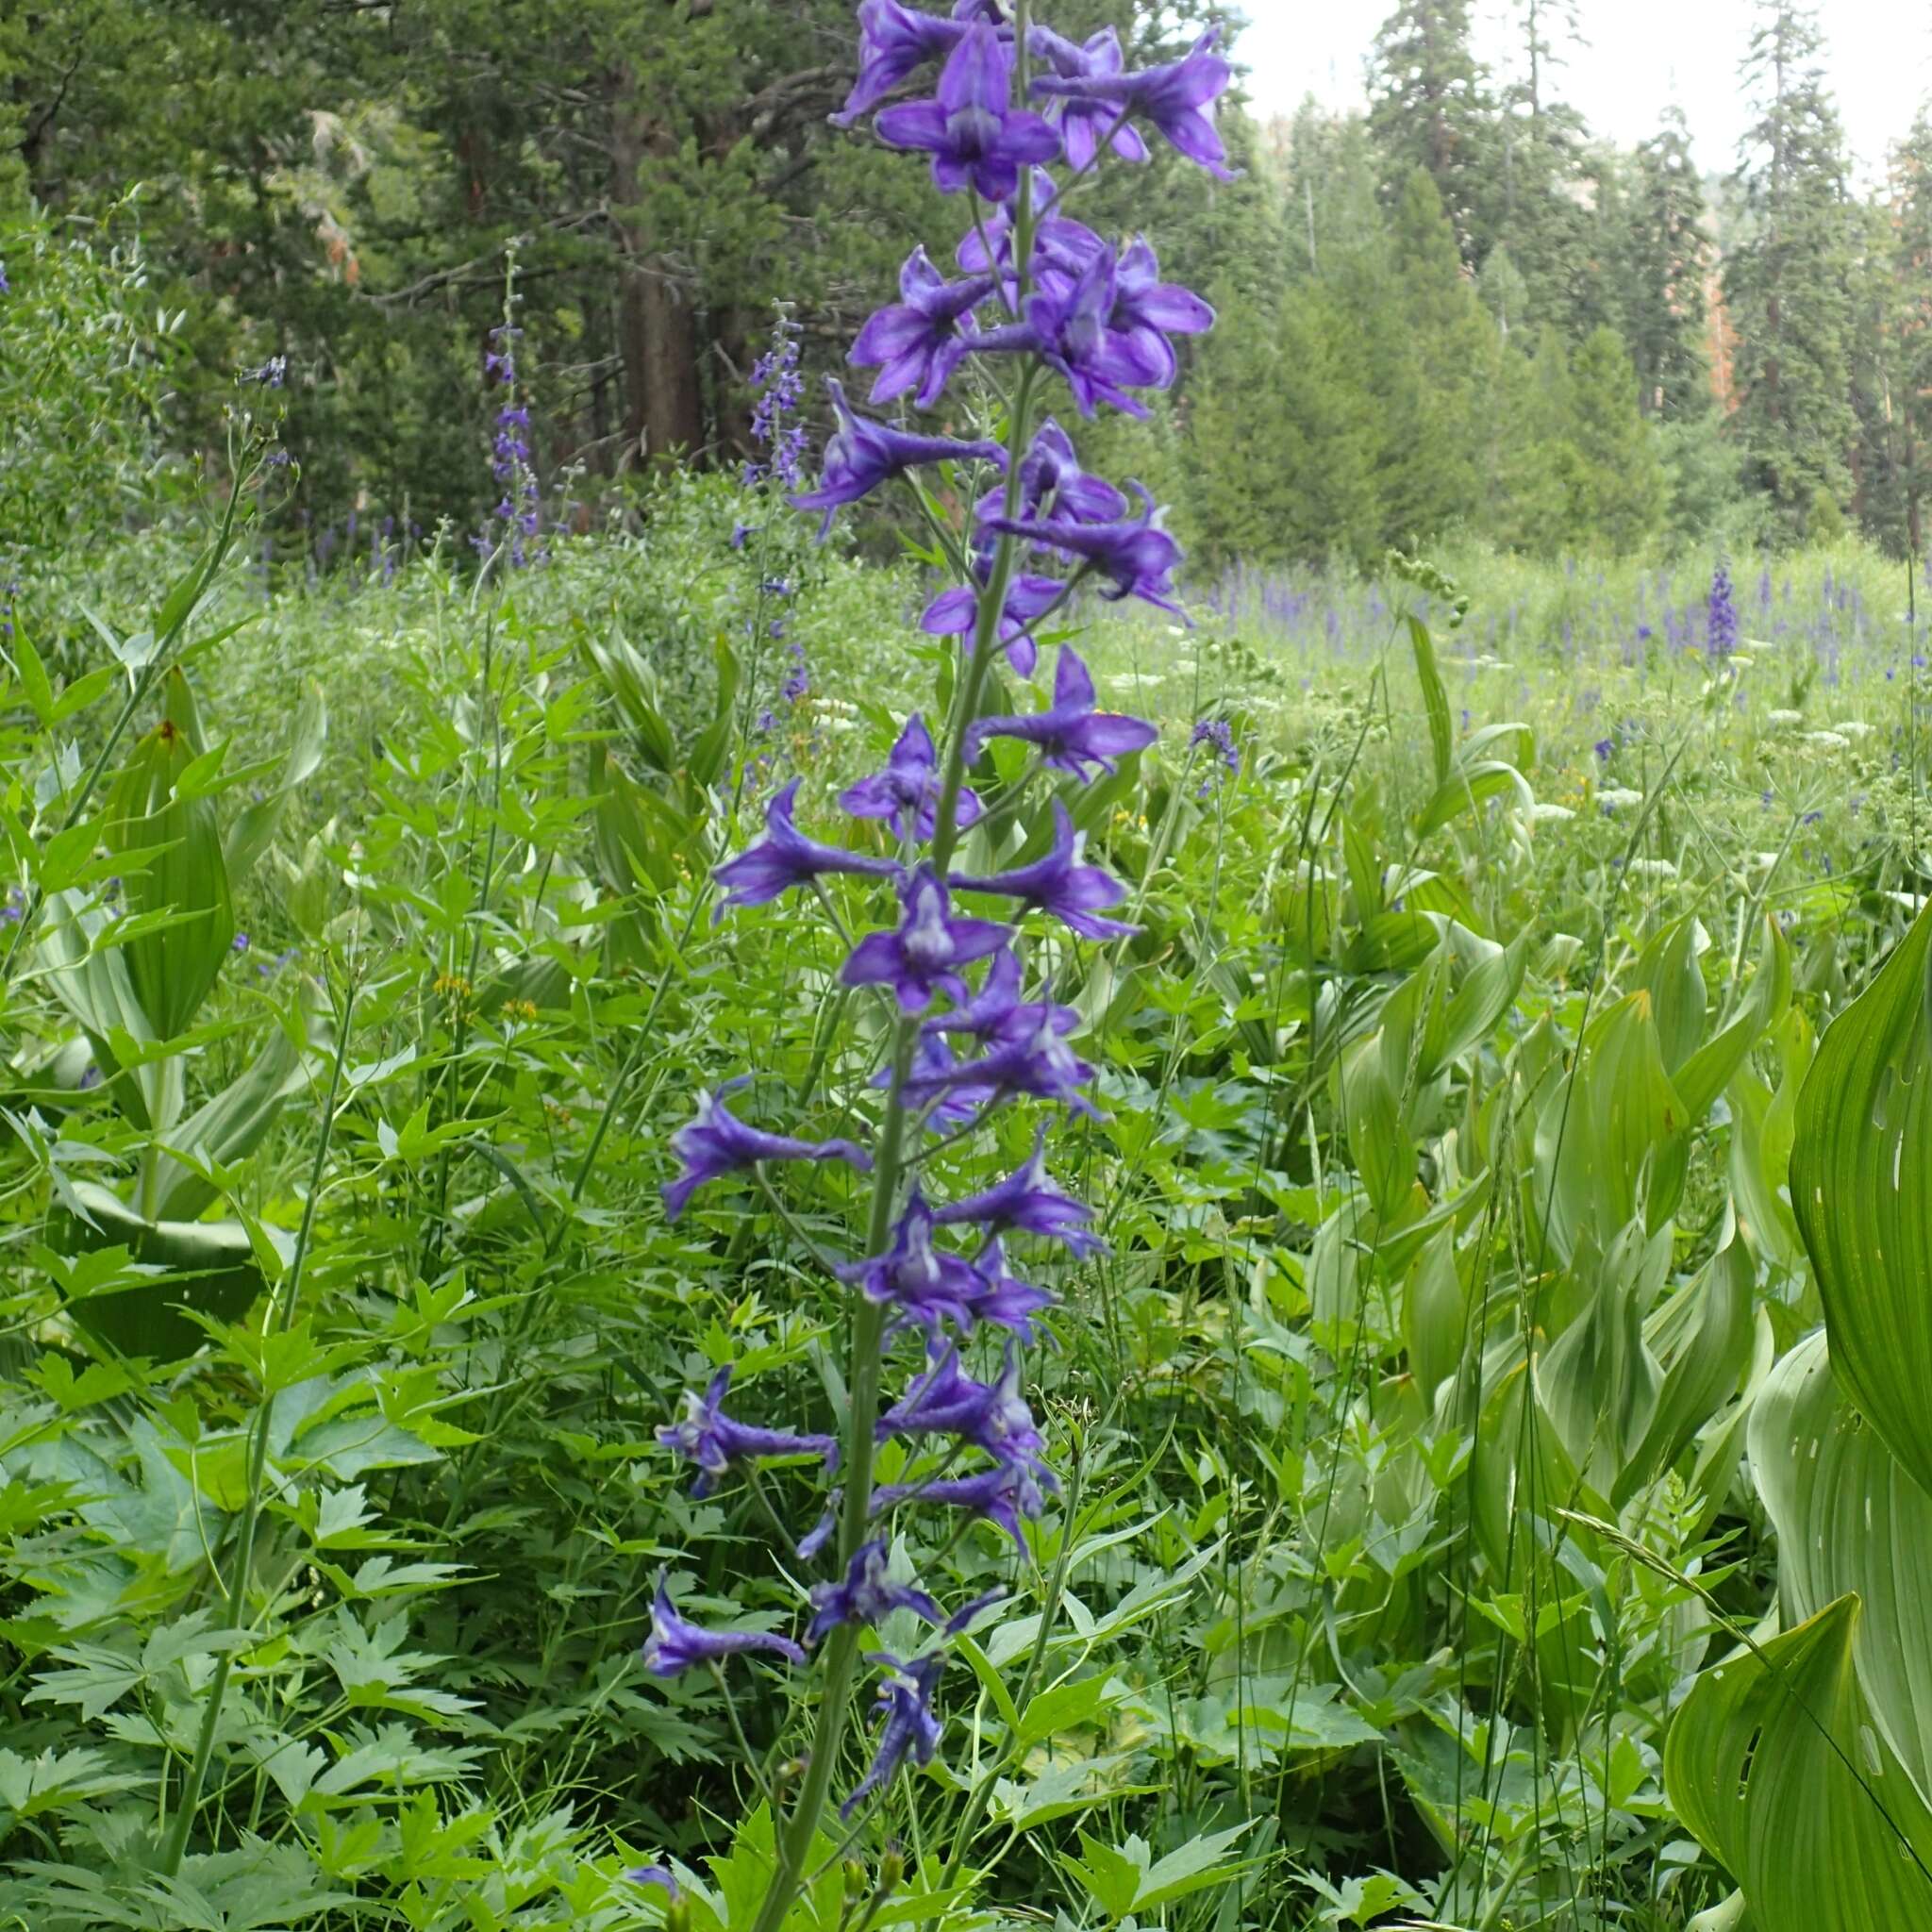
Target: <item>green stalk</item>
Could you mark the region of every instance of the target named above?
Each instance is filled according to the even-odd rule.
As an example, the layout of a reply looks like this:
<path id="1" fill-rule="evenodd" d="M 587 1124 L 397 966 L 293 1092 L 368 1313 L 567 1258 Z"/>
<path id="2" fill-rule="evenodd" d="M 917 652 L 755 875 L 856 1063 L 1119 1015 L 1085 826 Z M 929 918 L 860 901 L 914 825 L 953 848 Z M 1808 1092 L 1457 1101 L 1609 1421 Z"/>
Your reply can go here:
<path id="1" fill-rule="evenodd" d="M 284 1333 L 291 1325 L 312 1238 L 314 1216 L 332 1133 L 352 1027 L 355 987 L 347 990 L 309 1183 L 285 1291 L 271 1317 Z M 194 1753 L 177 1804 L 161 1860 L 161 1874 L 170 1880 L 178 1874 L 200 1803 L 235 1656 L 233 1649 L 223 1650 L 210 1681 Z M 265 1389 L 251 1435 L 245 1492 L 226 1592 L 229 1628 L 242 1630 L 261 1502 L 274 1404 L 274 1391 Z"/>
<path id="2" fill-rule="evenodd" d="M 824 1688 L 804 1778 L 791 1812 L 777 1829 L 778 1862 L 751 1932 L 778 1932 L 804 1883 L 810 1848 L 821 1825 L 845 1735 L 858 1661 L 859 1630 L 842 1624 L 826 1645 Z M 848 1366 L 850 1403 L 843 1441 L 844 1494 L 838 1542 L 841 1571 L 866 1539 L 870 1519 L 886 1309 L 855 1294 Z M 976 715 L 998 641 L 999 624 L 1018 558 L 1017 540 L 1001 536 L 988 583 L 979 594 L 972 655 L 959 679 L 948 722 L 946 753 L 931 852 L 932 868 L 943 879 L 958 840 L 958 808 L 964 779 L 968 731 Z M 894 1025 L 888 1106 L 877 1141 L 866 1254 L 878 1255 L 889 1243 L 906 1164 L 907 1112 L 904 1091 L 919 1033 L 918 1017 L 902 1013 Z M 1040 365 L 1030 361 L 1019 380 L 1007 426 L 1006 514 L 1018 514 L 1021 462 L 1030 433 L 1031 406 Z M 1015 262 L 1024 287 L 1033 234 L 1029 179 L 1024 174 L 1014 238 Z M 1022 0 L 1015 24 L 1024 99 L 1026 4 Z"/>

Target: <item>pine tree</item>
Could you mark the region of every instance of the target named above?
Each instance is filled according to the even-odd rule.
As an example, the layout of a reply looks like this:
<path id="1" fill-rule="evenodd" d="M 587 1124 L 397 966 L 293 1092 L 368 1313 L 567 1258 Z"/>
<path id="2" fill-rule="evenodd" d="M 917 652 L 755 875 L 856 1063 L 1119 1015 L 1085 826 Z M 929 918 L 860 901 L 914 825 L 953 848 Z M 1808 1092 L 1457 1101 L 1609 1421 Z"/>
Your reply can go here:
<path id="1" fill-rule="evenodd" d="M 1725 274 L 1725 296 L 1740 341 L 1734 370 L 1739 401 L 1733 426 L 1744 452 L 1749 481 L 1770 499 L 1775 522 L 1787 534 L 1800 538 L 1816 521 L 1813 506 L 1821 492 L 1840 505 L 1851 493 L 1849 457 L 1857 427 L 1850 398 L 1848 284 L 1853 256 L 1842 134 L 1819 66 L 1823 42 L 1812 11 L 1791 0 L 1760 0 L 1760 22 L 1742 72 L 1758 92 L 1760 118 L 1746 139 L 1745 163 L 1739 177 L 1754 230 L 1731 257 Z"/>
<path id="2" fill-rule="evenodd" d="M 1571 441 L 1578 457 L 1575 541 L 1621 556 L 1638 550 L 1656 536 L 1663 525 L 1667 502 L 1666 482 L 1653 426 L 1640 411 L 1634 369 L 1622 339 L 1607 326 L 1592 330 L 1572 361 Z"/>
<path id="3" fill-rule="evenodd" d="M 1494 105 L 1489 93 L 1487 70 L 1475 59 L 1472 43 L 1472 0 L 1402 0 L 1375 36 L 1372 58 L 1378 83 L 1370 116 L 1370 127 L 1390 165 L 1390 180 L 1399 199 L 1410 170 L 1420 168 L 1428 175 L 1466 262 L 1473 266 L 1486 256 L 1496 226 L 1491 162 L 1495 148 Z"/>
<path id="4" fill-rule="evenodd" d="M 1409 174 L 1395 210 L 1391 240 L 1398 284 L 1394 305 L 1370 340 L 1383 368 L 1377 393 L 1383 398 L 1391 432 L 1383 463 L 1381 495 L 1394 538 L 1427 538 L 1470 516 L 1477 502 L 1484 438 L 1480 408 L 1497 340 L 1459 259 L 1455 237 L 1430 175 L 1419 166 Z M 1388 341 L 1387 320 L 1399 322 L 1399 339 Z M 1358 303 L 1357 316 L 1374 328 L 1375 322 Z"/>
<path id="5" fill-rule="evenodd" d="M 1932 499 L 1932 108 L 1922 108 L 1909 134 L 1896 151 L 1892 172 L 1895 215 L 1891 259 L 1896 299 L 1893 311 L 1901 490 L 1905 503 L 1907 554 L 1916 559 L 1926 555 L 1925 515 Z"/>
<path id="6" fill-rule="evenodd" d="M 1623 265 L 1627 280 L 1626 336 L 1644 412 L 1670 421 L 1696 418 L 1709 411 L 1713 398 L 1705 342 L 1707 322 L 1705 278 L 1710 245 L 1705 231 L 1706 208 L 1683 112 L 1674 106 L 1666 110 L 1658 132 L 1637 150 L 1634 185 L 1626 205 L 1627 238 Z"/>

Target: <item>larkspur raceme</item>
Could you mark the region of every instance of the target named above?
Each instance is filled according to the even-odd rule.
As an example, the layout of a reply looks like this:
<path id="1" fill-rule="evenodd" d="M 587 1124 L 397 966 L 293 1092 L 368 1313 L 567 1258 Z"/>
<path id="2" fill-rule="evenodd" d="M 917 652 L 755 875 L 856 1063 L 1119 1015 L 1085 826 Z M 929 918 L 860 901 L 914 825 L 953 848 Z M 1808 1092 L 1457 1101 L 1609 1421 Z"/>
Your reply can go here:
<path id="1" fill-rule="evenodd" d="M 875 893 L 875 923 L 850 943 L 841 980 L 875 1003 L 890 1036 L 870 1145 L 793 1135 L 747 1097 L 740 1119 L 713 1093 L 671 1141 L 679 1165 L 663 1191 L 673 1216 L 711 1181 L 784 1161 L 870 1176 L 870 1204 L 841 1257 L 819 1257 L 843 1292 L 849 1350 L 838 1437 L 726 1415 L 727 1369 L 659 1437 L 694 1466 L 699 1495 L 772 1458 L 823 1473 L 829 1507 L 796 1546 L 805 1579 L 799 1633 L 705 1629 L 679 1614 L 660 1581 L 645 1663 L 659 1676 L 754 1657 L 812 1671 L 813 1736 L 774 1802 L 773 1864 L 751 1932 L 779 1932 L 836 1824 L 889 1801 L 902 1768 L 931 1763 L 945 1740 L 938 1694 L 948 1652 L 1001 1591 L 948 1610 L 915 1573 L 919 1551 L 977 1517 L 1030 1557 L 1027 1525 L 1061 1488 L 1023 1387 L 1023 1357 L 1054 1296 L 1008 1270 L 1008 1247 L 1075 1260 L 1105 1250 L 1091 1209 L 1053 1177 L 1050 1125 L 1060 1113 L 1092 1115 L 1092 1068 L 1073 1050 L 1080 1015 L 1056 999 L 1029 947 L 1065 959 L 1070 940 L 1122 944 L 1137 928 L 1105 915 L 1126 892 L 1103 867 L 1086 862 L 1071 800 L 1156 741 L 1154 725 L 1100 708 L 1088 666 L 1062 643 L 1049 697 L 1012 708 L 995 699 L 997 667 L 1030 679 L 1040 656 L 1035 635 L 1081 586 L 1174 611 L 1177 551 L 1146 491 L 1087 475 L 1064 424 L 1107 408 L 1135 414 L 1177 374 L 1175 341 L 1212 325 L 1208 305 L 1161 277 L 1153 246 L 1138 234 L 1108 242 L 1068 208 L 1098 165 L 1147 160 L 1151 134 L 1219 178 L 1228 174 L 1211 109 L 1230 75 L 1208 33 L 1177 59 L 1133 69 L 1111 30 L 1076 44 L 1000 0 L 958 0 L 948 16 L 888 0 L 862 0 L 857 80 L 837 123 L 870 115 L 885 144 L 926 157 L 934 183 L 966 204 L 950 279 L 939 250 L 914 249 L 889 301 L 859 330 L 848 361 L 873 373 L 869 400 L 970 421 L 996 388 L 995 436 L 941 433 L 860 413 L 837 380 L 826 383 L 836 425 L 814 489 L 786 475 L 792 506 L 824 518 L 894 486 L 939 536 L 958 580 L 924 611 L 924 633 L 959 641 L 939 708 L 907 716 L 882 769 L 850 780 L 836 801 L 860 828 L 847 840 L 801 830 L 799 783 L 769 800 L 763 834 L 716 871 L 727 908 L 748 908 Z M 1030 1155 L 993 1184 L 944 1191 L 945 1156 L 1028 1105 L 1037 1111 Z M 859 1681 L 874 1668 L 877 1724 L 862 1774 L 849 1756 Z M 794 403 L 796 354 L 789 336 L 758 384 Z M 868 1649 L 867 1637 L 895 1615 L 896 1651 Z M 904 1480 L 878 1481 L 874 1458 L 890 1444 Z M 974 827 L 980 864 L 958 864 L 960 839 Z M 1025 791 L 1054 789 L 1021 830 Z M 640 1874 L 672 1892 L 677 1879 L 657 1865 Z M 946 494 L 926 494 L 920 480 L 938 468 Z M 1234 763 L 1231 740 L 1208 733 L 1210 747 Z"/>

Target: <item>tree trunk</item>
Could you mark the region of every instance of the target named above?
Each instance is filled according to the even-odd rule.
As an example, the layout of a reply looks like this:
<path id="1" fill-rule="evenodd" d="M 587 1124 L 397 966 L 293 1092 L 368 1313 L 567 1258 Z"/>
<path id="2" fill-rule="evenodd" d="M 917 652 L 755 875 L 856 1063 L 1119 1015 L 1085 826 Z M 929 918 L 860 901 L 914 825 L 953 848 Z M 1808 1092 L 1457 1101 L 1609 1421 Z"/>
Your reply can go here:
<path id="1" fill-rule="evenodd" d="M 620 75 L 612 114 L 613 216 L 621 256 L 618 295 L 618 346 L 624 373 L 625 462 L 642 462 L 680 455 L 691 460 L 702 455 L 706 443 L 698 323 L 691 291 L 679 284 L 659 254 L 637 207 L 640 170 L 647 158 L 663 151 L 665 135 L 652 124 L 637 95 L 631 74 Z"/>

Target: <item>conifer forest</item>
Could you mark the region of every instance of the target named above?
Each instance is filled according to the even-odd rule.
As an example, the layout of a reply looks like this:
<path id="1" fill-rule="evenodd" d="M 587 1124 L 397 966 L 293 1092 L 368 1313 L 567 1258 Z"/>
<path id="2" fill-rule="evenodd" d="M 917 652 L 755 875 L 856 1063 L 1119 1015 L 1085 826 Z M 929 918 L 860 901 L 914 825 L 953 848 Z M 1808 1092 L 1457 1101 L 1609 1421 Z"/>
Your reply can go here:
<path id="1" fill-rule="evenodd" d="M 1925 1932 L 1932 1924 L 1932 20 L 1898 10 L 1895 68 L 1926 91 L 1890 126 L 1842 38 L 1868 0 L 1739 0 L 1724 64 L 1680 73 L 1660 44 L 1604 127 L 1611 0 L 1346 0 L 1307 25 L 1214 0 L 0 0 L 0 1932 Z M 1317 71 L 1314 27 L 1357 39 L 1358 75 Z"/>

